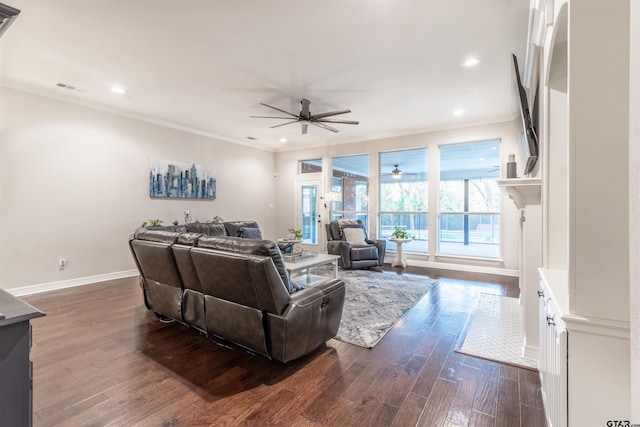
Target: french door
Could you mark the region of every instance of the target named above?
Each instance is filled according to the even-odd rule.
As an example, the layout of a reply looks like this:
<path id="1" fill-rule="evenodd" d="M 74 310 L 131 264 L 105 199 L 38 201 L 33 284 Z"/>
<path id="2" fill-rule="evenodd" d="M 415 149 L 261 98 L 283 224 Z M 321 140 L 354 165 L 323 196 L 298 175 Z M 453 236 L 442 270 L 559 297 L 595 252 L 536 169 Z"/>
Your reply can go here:
<path id="1" fill-rule="evenodd" d="M 323 252 L 326 245 L 326 238 L 324 229 L 323 208 L 323 184 L 321 179 L 298 179 L 296 186 L 296 228 L 300 229 L 303 236 L 302 243 L 309 250 L 315 252 Z"/>

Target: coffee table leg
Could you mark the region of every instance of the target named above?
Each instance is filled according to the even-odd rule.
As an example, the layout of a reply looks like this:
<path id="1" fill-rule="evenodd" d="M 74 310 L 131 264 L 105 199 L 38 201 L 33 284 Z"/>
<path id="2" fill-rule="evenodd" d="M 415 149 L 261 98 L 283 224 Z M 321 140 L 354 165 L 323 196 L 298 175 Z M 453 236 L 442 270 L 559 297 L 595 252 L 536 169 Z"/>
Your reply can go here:
<path id="1" fill-rule="evenodd" d="M 333 260 L 332 265 L 333 263 L 334 271 L 334 278 L 337 279 L 338 279 L 338 265 L 337 260 Z"/>

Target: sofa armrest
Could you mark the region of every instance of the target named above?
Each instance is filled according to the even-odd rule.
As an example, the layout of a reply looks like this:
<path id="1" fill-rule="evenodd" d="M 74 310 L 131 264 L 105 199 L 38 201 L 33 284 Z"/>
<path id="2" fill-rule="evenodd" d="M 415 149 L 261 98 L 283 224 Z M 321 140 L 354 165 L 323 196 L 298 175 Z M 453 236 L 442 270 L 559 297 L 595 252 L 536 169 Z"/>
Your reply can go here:
<path id="1" fill-rule="evenodd" d="M 351 258 L 351 244 L 346 241 L 339 241 L 339 254 L 341 257 L 342 264 L 341 266 L 346 269 L 350 269 L 352 267 Z"/>
<path id="2" fill-rule="evenodd" d="M 306 288 L 291 295 L 290 303 L 281 315 L 267 314 L 269 343 L 271 356 L 275 359 L 284 362 L 290 361 L 309 353 L 336 335 L 340 324 L 346 290 L 344 281 L 337 279 L 331 279 L 320 284 Z"/>
<path id="3" fill-rule="evenodd" d="M 339 240 L 335 240 L 327 242 L 327 252 L 332 255 L 340 255 L 339 265 L 344 268 L 351 268 L 351 258 L 350 254 L 351 250 L 351 245 L 346 241 Z"/>
<path id="4" fill-rule="evenodd" d="M 372 244 L 376 246 L 378 250 L 378 265 L 383 266 L 386 249 L 386 240 L 374 239 L 366 239 L 365 241 L 370 244 Z"/>
<path id="5" fill-rule="evenodd" d="M 336 279 L 331 279 L 325 282 L 322 282 L 316 285 L 303 288 L 303 289 L 292 294 L 290 300 L 290 304 L 296 305 L 300 307 L 305 307 L 313 303 L 323 296 L 332 292 L 336 289 L 345 286 L 344 280 Z"/>

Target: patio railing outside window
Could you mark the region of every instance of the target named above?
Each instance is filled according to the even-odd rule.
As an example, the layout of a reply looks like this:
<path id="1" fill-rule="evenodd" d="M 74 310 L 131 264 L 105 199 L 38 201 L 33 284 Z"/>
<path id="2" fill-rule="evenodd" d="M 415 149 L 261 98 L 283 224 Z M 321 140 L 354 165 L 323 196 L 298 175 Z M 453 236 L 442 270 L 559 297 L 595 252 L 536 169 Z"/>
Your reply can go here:
<path id="1" fill-rule="evenodd" d="M 413 240 L 404 244 L 404 249 L 408 251 L 427 253 L 428 249 L 428 214 L 425 212 L 405 212 L 401 213 L 391 212 L 380 212 L 379 218 L 380 236 L 381 239 L 389 239 L 396 226 L 403 229 L 413 236 Z M 387 248 L 391 250 L 395 250 L 397 245 L 389 240 Z"/>

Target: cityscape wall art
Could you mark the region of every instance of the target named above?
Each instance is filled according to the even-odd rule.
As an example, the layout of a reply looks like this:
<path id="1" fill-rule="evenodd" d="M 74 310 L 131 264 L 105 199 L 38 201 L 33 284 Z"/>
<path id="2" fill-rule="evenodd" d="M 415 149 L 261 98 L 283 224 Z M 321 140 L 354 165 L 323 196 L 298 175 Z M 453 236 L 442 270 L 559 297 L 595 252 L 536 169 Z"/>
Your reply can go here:
<path id="1" fill-rule="evenodd" d="M 216 181 L 213 168 L 208 166 L 200 165 L 193 163 L 151 159 L 150 163 L 149 180 L 149 189 L 151 198 L 175 199 L 190 199 L 213 200 L 216 198 Z"/>

